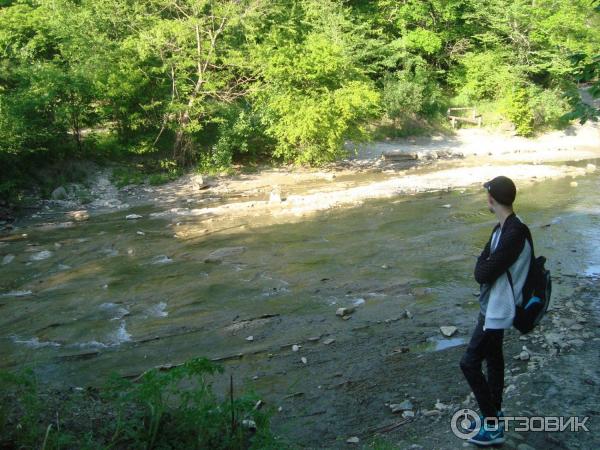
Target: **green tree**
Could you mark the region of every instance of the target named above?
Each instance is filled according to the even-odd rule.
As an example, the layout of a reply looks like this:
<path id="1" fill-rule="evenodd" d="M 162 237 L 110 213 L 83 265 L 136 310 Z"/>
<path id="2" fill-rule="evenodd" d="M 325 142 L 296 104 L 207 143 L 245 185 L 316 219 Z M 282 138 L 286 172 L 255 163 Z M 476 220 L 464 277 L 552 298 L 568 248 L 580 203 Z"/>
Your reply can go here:
<path id="1" fill-rule="evenodd" d="M 268 33 L 264 37 L 255 39 L 253 59 L 257 65 L 257 77 L 260 81 L 254 86 L 252 93 L 256 108 L 265 126 L 266 133 L 276 141 L 274 156 L 301 163 L 321 163 L 335 159 L 344 153 L 343 145 L 345 139 L 363 140 L 366 136 L 364 122 L 378 113 L 380 96 L 374 85 L 358 62 L 352 23 L 345 10 L 337 2 L 308 0 L 297 2 L 279 0 L 271 13 Z"/>

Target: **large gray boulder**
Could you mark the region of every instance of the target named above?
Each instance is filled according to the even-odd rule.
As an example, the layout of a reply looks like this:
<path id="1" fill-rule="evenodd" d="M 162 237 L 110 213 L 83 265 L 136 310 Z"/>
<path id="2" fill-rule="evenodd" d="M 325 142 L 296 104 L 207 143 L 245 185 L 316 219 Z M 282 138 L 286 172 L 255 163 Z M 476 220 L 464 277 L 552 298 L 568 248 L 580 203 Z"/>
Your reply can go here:
<path id="1" fill-rule="evenodd" d="M 63 200 L 67 198 L 67 193 L 66 189 L 62 186 L 60 186 L 54 190 L 51 195 L 52 200 Z"/>

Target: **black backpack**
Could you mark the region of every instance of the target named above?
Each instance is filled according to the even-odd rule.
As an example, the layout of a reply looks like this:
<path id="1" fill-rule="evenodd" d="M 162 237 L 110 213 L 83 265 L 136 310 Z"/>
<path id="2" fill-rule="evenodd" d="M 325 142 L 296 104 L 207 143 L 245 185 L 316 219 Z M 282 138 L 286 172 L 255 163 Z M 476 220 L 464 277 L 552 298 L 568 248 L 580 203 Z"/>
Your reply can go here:
<path id="1" fill-rule="evenodd" d="M 546 258 L 543 256 L 535 257 L 533 241 L 530 231 L 526 226 L 527 239 L 531 247 L 531 261 L 529 271 L 522 291 L 523 297 L 522 305 L 515 305 L 515 317 L 513 321 L 513 326 L 523 334 L 527 334 L 535 328 L 547 311 L 550 300 L 552 288 L 551 277 L 550 271 L 545 268 Z M 507 270 L 508 279 L 512 290 L 513 286 L 511 273 Z"/>

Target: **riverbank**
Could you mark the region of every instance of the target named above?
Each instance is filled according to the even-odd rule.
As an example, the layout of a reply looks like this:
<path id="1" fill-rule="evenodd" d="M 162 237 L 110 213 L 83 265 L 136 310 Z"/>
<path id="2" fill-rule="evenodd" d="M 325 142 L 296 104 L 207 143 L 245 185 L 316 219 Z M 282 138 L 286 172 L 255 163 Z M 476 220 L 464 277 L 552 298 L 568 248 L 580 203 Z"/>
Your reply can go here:
<path id="1" fill-rule="evenodd" d="M 182 222 L 185 217 L 200 216 L 229 219 L 236 216 L 252 218 L 259 225 L 263 217 L 280 222 L 296 221 L 316 212 L 338 207 L 356 206 L 369 199 L 389 198 L 397 195 L 465 188 L 480 184 L 501 172 L 522 184 L 563 177 L 576 178 L 595 168 L 576 166 L 573 162 L 600 157 L 600 126 L 589 121 L 586 125 L 572 125 L 565 130 L 549 132 L 533 140 L 484 129 L 470 128 L 457 130 L 456 135 L 409 138 L 360 146 L 356 155 L 321 169 L 291 167 L 258 169 L 253 173 L 211 177 L 189 174 L 161 186 L 129 185 L 118 189 L 111 181 L 111 169 L 100 169 L 90 181 L 85 204 L 74 194 L 67 198 L 30 202 L 34 212 L 25 215 L 25 219 L 61 219 L 61 214 L 66 214 L 67 221 L 78 211 L 85 216 L 152 204 L 164 210 L 154 215 Z M 183 228 L 180 236 L 193 237 L 197 231 Z"/>
<path id="2" fill-rule="evenodd" d="M 281 416 L 276 418 L 276 428 L 306 448 L 454 449 L 475 448 L 454 435 L 451 428 L 453 414 L 464 408 L 479 411 L 458 364 L 466 345 L 459 345 L 433 352 L 419 353 L 400 344 L 407 339 L 401 329 L 402 323 L 383 323 L 368 333 L 357 330 L 352 350 L 339 348 L 335 352 L 356 355 L 348 359 L 332 357 L 332 351 L 321 349 L 318 361 L 320 377 L 318 387 L 309 381 L 317 372 L 295 389 L 303 394 L 287 401 L 287 406 Z M 505 336 L 504 352 L 506 364 L 504 410 L 506 416 L 557 416 L 585 418 L 588 431 L 575 432 L 508 431 L 504 448 L 521 450 L 544 449 L 588 449 L 597 447 L 600 438 L 598 401 L 600 397 L 600 370 L 597 364 L 600 338 L 597 277 L 554 275 L 554 282 L 571 291 L 571 295 L 556 298 L 541 326 L 530 334 L 522 336 L 514 329 L 508 330 Z M 471 325 L 460 327 L 455 336 L 467 340 L 474 327 L 476 314 L 473 310 Z M 414 316 L 421 326 L 427 326 L 431 318 Z M 311 361 L 317 356 L 309 349 L 305 354 Z M 353 437 L 358 437 L 358 445 L 346 442 Z M 510 426 L 523 425 L 514 421 Z"/>

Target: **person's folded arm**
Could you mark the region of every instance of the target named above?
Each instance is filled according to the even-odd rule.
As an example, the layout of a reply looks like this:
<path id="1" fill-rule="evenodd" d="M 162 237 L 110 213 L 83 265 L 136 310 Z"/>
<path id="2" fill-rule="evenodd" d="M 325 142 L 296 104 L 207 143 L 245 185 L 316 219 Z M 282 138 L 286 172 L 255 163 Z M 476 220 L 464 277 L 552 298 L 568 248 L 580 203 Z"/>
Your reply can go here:
<path id="1" fill-rule="evenodd" d="M 474 272 L 475 279 L 479 284 L 492 283 L 509 268 L 518 258 L 524 247 L 526 236 L 523 227 L 514 227 L 502 232 L 496 250 L 484 258 L 485 249 L 476 264 Z"/>
<path id="2" fill-rule="evenodd" d="M 488 258 L 490 254 L 491 238 L 489 239 L 487 243 L 482 252 L 478 258 L 478 261 L 482 259 L 484 259 L 484 260 Z"/>

